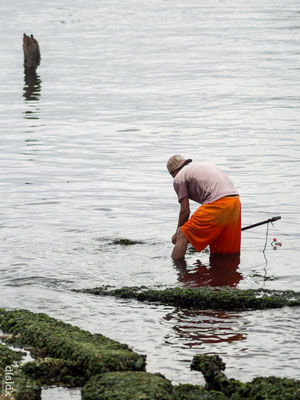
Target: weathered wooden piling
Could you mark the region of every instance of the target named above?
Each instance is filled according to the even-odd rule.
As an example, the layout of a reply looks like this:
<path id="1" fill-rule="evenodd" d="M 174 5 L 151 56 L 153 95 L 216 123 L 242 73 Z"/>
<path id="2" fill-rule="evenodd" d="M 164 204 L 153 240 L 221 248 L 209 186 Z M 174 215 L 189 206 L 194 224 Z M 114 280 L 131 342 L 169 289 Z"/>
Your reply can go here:
<path id="1" fill-rule="evenodd" d="M 34 35 L 27 36 L 24 32 L 23 39 L 24 63 L 24 67 L 25 73 L 31 73 L 35 72 L 40 63 L 41 58 L 39 45 L 37 40 L 32 36 Z"/>

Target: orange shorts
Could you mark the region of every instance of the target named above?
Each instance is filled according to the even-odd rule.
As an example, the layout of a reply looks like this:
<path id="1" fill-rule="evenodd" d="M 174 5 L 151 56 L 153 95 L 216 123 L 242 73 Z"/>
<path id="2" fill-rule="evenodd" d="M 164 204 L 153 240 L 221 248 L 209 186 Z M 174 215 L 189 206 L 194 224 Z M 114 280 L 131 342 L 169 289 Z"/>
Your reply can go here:
<path id="1" fill-rule="evenodd" d="M 211 253 L 220 253 L 224 254 L 228 253 L 236 253 L 240 252 L 241 236 L 241 204 L 238 196 L 233 197 L 227 196 L 211 203 L 205 204 L 199 207 L 187 222 L 181 227 L 181 231 L 187 239 L 198 252 L 202 251 L 209 244 Z"/>

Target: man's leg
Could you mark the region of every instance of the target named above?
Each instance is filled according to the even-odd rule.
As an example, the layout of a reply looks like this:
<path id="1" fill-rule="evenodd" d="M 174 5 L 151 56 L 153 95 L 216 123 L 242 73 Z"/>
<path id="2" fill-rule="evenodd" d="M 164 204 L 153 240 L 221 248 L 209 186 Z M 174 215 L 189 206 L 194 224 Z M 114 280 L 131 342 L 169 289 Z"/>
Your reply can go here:
<path id="1" fill-rule="evenodd" d="M 224 211 L 226 218 L 223 227 L 222 231 L 216 239 L 210 243 L 210 249 L 211 253 L 227 254 L 234 253 L 239 253 L 241 244 L 241 205 L 240 201 L 238 197 L 228 197 L 226 198 L 222 199 L 228 203 Z"/>
<path id="2" fill-rule="evenodd" d="M 184 235 L 181 230 L 181 228 L 178 228 L 177 233 L 176 243 L 173 250 L 172 254 L 172 258 L 175 259 L 179 259 L 184 257 L 188 246 L 188 241 Z"/>

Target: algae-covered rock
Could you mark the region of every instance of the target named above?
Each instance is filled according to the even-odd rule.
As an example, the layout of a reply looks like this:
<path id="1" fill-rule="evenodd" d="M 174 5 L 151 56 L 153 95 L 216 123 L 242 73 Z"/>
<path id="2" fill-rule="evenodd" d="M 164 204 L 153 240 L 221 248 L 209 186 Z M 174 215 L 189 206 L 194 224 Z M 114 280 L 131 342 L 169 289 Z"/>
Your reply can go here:
<path id="1" fill-rule="evenodd" d="M 0 375 L 1 389 L 3 393 L 3 398 L 6 399 L 12 398 L 16 400 L 40 400 L 41 396 L 41 388 L 40 384 L 30 377 L 24 375 L 19 367 L 17 363 L 21 361 L 23 354 L 19 351 L 15 351 L 0 343 Z"/>
<path id="2" fill-rule="evenodd" d="M 210 356 L 206 355 L 198 355 L 194 356 L 191 366 L 191 369 L 196 370 L 202 372 L 203 375 L 206 381 L 206 385 L 207 389 L 212 390 L 212 389 L 217 390 L 222 390 L 222 380 L 228 381 L 223 372 L 225 369 L 225 364 L 222 360 L 218 355 Z"/>
<path id="3" fill-rule="evenodd" d="M 88 293 L 103 296 L 108 295 L 123 298 L 129 298 L 136 299 L 140 301 L 155 302 L 187 308 L 230 310 L 240 310 L 278 308 L 286 306 L 300 306 L 300 293 L 291 291 L 281 291 L 262 289 L 253 289 L 243 290 L 227 287 L 217 289 L 208 287 L 191 288 L 187 289 L 178 287 L 159 290 L 142 287 L 125 287 L 118 289 L 110 289 L 106 287 L 96 287 L 98 288 L 75 290 L 78 292 Z"/>
<path id="4" fill-rule="evenodd" d="M 239 400 L 243 399 L 248 400 L 300 400 L 300 381 L 291 379 L 274 377 L 259 377 L 255 378 L 250 382 L 243 385 L 233 393 L 230 398 L 232 400 Z"/>
<path id="5" fill-rule="evenodd" d="M 82 390 L 82 400 L 110 400 L 114 399 L 123 400 L 152 400 L 156 399 L 163 400 L 174 400 L 173 385 L 161 375 L 157 374 L 152 374 L 145 372 L 113 372 L 92 377 Z"/>
<path id="6" fill-rule="evenodd" d="M 210 355 L 205 354 L 194 356 L 191 366 L 191 368 L 202 372 L 206 381 L 206 387 L 207 389 L 221 392 L 231 400 L 300 400 L 300 381 L 291 379 L 272 377 L 258 377 L 249 382 L 245 383 L 232 379 L 228 379 L 223 372 L 225 369 L 225 364 L 218 355 Z"/>
<path id="7" fill-rule="evenodd" d="M 0 326 L 3 331 L 18 335 L 11 339 L 23 346 L 31 346 L 39 350 L 49 357 L 65 360 L 77 363 L 78 368 L 77 372 L 87 379 L 96 374 L 110 371 L 145 370 L 145 356 L 133 352 L 128 346 L 107 338 L 99 334 L 94 335 L 89 332 L 50 317 L 44 314 L 37 314 L 24 310 L 8 311 L 0 310 Z"/>
<path id="8" fill-rule="evenodd" d="M 225 364 L 219 355 L 210 355 L 204 354 L 194 356 L 191 366 L 191 369 L 196 370 L 202 372 L 206 382 L 205 388 L 208 390 L 212 390 L 219 391 L 229 396 L 237 390 L 239 390 L 243 385 L 243 383 L 227 378 L 223 371 L 225 370 Z"/>
<path id="9" fill-rule="evenodd" d="M 189 384 L 174 386 L 165 378 L 159 374 L 152 374 L 144 372 L 115 372 L 98 375 L 91 378 L 82 390 L 82 399 L 85 400 L 170 400 L 228 400 L 227 396 L 220 392 L 214 391 L 206 391 L 203 387 Z"/>
<path id="10" fill-rule="evenodd" d="M 13 365 L 16 361 L 17 362 L 21 361 L 23 354 L 22 352 L 13 350 L 4 345 L 5 344 L 0 343 L 0 372 L 1 374 L 1 370 L 5 369 L 5 367 L 9 365 Z"/>
<path id="11" fill-rule="evenodd" d="M 25 310 L 9 311 L 0 309 L 0 326 L 3 331 L 11 333 L 2 339 L 23 346 L 31 346 L 35 354 L 43 354 L 47 358 L 37 359 L 20 366 L 22 353 L 10 349 L 4 345 L 0 343 L 0 378 L 6 391 L 12 389 L 15 400 L 41 400 L 41 384 L 52 384 L 68 386 L 85 385 L 82 390 L 82 400 L 150 400 L 154 399 L 169 400 L 300 400 L 300 381 L 291 379 L 272 377 L 259 377 L 248 383 L 244 383 L 225 377 L 225 362 L 217 355 L 198 355 L 194 357 L 191 368 L 200 372 L 204 375 L 206 382 L 206 388 L 195 385 L 180 385 L 174 386 L 160 374 L 145 373 L 145 357 L 134 353 L 128 346 L 109 339 L 99 334 L 94 335 L 81 329 L 49 317 L 44 314 L 35 314 Z M 127 296 L 144 292 L 144 288 L 127 288 L 122 293 Z"/>
<path id="12" fill-rule="evenodd" d="M 22 374 L 20 374 L 20 376 L 16 378 L 15 385 L 15 400 L 40 400 L 41 398 L 41 393 L 42 391 L 41 386 L 38 382 L 31 378 Z"/>
<path id="13" fill-rule="evenodd" d="M 114 240 L 113 240 L 112 244 L 126 246 L 134 245 L 139 244 L 144 244 L 144 242 L 143 241 L 139 241 L 127 239 L 116 239 Z"/>
<path id="14" fill-rule="evenodd" d="M 28 376 L 36 380 L 42 384 L 49 385 L 56 385 L 70 387 L 79 387 L 84 385 L 86 380 L 82 373 L 82 368 L 78 362 L 61 359 L 56 359 L 48 357 L 43 359 L 38 359 L 34 361 L 28 362 L 22 366 L 22 371 Z"/>
<path id="15" fill-rule="evenodd" d="M 217 391 L 208 391 L 203 388 L 204 387 L 188 384 L 180 384 L 182 385 L 175 386 L 174 389 L 174 400 L 228 400 L 229 398 L 222 393 Z"/>

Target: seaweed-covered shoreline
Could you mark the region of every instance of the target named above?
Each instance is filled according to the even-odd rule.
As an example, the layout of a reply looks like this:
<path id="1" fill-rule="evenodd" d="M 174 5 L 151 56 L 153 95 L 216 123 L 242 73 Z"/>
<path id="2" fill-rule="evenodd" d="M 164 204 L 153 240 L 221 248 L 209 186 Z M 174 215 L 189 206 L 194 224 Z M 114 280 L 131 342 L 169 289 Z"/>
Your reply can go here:
<path id="1" fill-rule="evenodd" d="M 217 355 L 198 354 L 192 361 L 191 368 L 202 373 L 206 381 L 206 386 L 183 384 L 175 386 L 161 374 L 147 373 L 146 368 L 146 356 L 136 353 L 126 345 L 110 339 L 100 334 L 94 334 L 46 315 L 25 310 L 10 311 L 0 308 L 0 327 L 5 334 L 1 338 L 6 345 L 0 343 L 0 378 L 3 383 L 2 398 L 13 398 L 17 400 L 41 400 L 41 385 L 57 385 L 71 387 L 82 386 L 82 400 L 110 400 L 114 399 L 125 400 L 150 400 L 154 399 L 169 400 L 200 400 L 277 399 L 296 400 L 300 398 L 300 381 L 291 379 L 272 377 L 259 377 L 248 383 L 243 383 L 233 379 L 228 379 L 224 373 L 226 363 Z M 15 345 L 30 351 L 35 360 L 22 363 L 22 352 L 9 349 L 7 345 Z"/>

